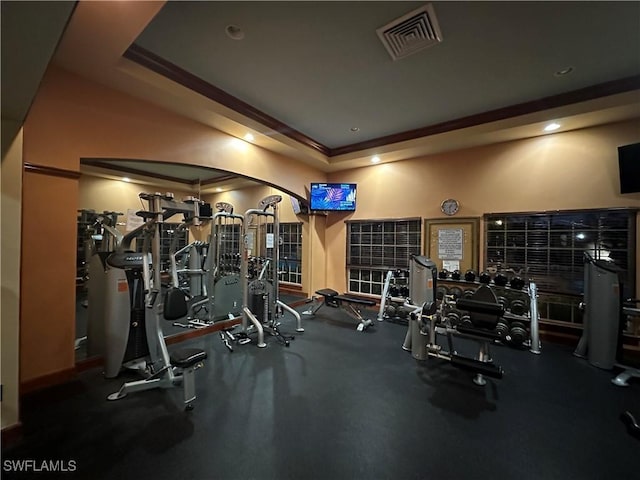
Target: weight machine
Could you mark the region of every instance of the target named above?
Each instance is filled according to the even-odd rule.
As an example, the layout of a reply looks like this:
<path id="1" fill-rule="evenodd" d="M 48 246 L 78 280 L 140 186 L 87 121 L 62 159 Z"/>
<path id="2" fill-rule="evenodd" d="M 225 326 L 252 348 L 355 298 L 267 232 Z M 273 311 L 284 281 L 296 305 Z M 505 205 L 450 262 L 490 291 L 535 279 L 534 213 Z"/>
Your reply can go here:
<path id="1" fill-rule="evenodd" d="M 109 378 L 117 376 L 123 366 L 143 363 L 146 379 L 124 383 L 119 391 L 108 396 L 109 401 L 122 398 L 128 393 L 156 388 L 170 388 L 182 384 L 185 408 L 190 410 L 195 396 L 195 370 L 201 367 L 207 356 L 206 351 L 195 348 L 185 348 L 169 354 L 164 338 L 161 323 L 161 315 L 170 321 L 188 313 L 184 293 L 169 289 L 165 299 L 162 298 L 160 245 L 160 230 L 163 222 L 174 215 L 181 213 L 196 225 L 199 221 L 199 200 L 190 198 L 182 202 L 173 201 L 173 194 L 143 193 L 139 197 L 150 205 L 147 211 L 137 212 L 146 220 L 143 225 L 126 235 L 115 252 L 98 257 L 104 267 L 99 282 L 92 286 L 94 293 L 89 302 L 105 312 L 102 316 L 94 318 L 92 330 L 105 361 L 105 376 Z M 143 238 L 142 253 L 136 253 L 129 250 L 132 239 L 141 234 Z"/>
<path id="2" fill-rule="evenodd" d="M 451 295 L 445 295 L 438 306 L 436 297 L 437 269 L 435 263 L 423 256 L 413 256 L 410 262 L 409 295 L 402 307 L 410 310 L 408 327 L 402 349 L 411 352 L 413 359 L 426 360 L 431 357 L 449 361 L 454 366 L 475 372 L 474 384 L 486 385 L 485 377 L 502 378 L 503 370 L 492 362 L 490 347 L 495 344 L 508 343 L 508 330 L 498 328 L 506 319 L 529 323 L 528 344 L 532 353 L 540 353 L 538 330 L 537 291 L 534 283 L 530 283 L 528 291 L 530 299 L 528 316 L 516 315 L 505 310 L 492 288 L 487 285 L 481 285 L 470 295 L 457 298 Z M 473 358 L 458 354 L 454 347 L 454 341 L 456 337 L 473 340 L 479 344 L 479 350 L 477 356 Z M 466 312 L 466 318 L 458 323 L 453 322 L 450 314 L 453 309 Z M 448 351 L 438 343 L 438 335 L 446 337 Z"/>
<path id="3" fill-rule="evenodd" d="M 233 319 L 241 314 L 240 250 L 243 215 L 233 214 L 233 206 L 226 202 L 218 202 L 215 206 L 218 211 L 211 217 L 209 243 L 195 241 L 177 251 L 173 243 L 171 256 L 172 284 L 180 288 L 180 275 L 187 275 L 190 299 L 188 319 L 189 324 L 173 323 L 177 326 L 201 328 L 223 319 Z M 178 259 L 182 255 L 182 265 L 178 265 Z"/>
<path id="4" fill-rule="evenodd" d="M 241 257 L 242 234 L 244 215 L 234 214 L 234 207 L 228 202 L 218 202 L 215 206 L 218 211 L 213 215 L 209 243 L 209 248 L 205 263 L 206 277 L 206 293 L 209 304 L 208 319 L 209 323 L 226 318 L 234 318 L 240 315 L 242 304 Z"/>
<path id="5" fill-rule="evenodd" d="M 240 277 L 242 284 L 242 315 L 241 330 L 235 334 L 226 329 L 222 334 L 226 346 L 233 351 L 231 342 L 235 341 L 241 344 L 250 343 L 250 334 L 257 333 L 257 347 L 262 348 L 268 346 L 265 342 L 265 332 L 274 337 L 281 343 L 288 347 L 294 337 L 283 335 L 279 329 L 279 320 L 284 314 L 283 310 L 291 313 L 296 319 L 296 332 L 303 332 L 300 314 L 280 300 L 278 272 L 279 260 L 279 218 L 278 205 L 283 198 L 279 195 L 270 195 L 260 201 L 257 209 L 250 209 L 245 212 L 242 223 L 242 249 Z M 264 257 L 251 256 L 254 240 L 257 253 L 264 252 Z M 250 231 L 250 227 L 255 228 L 255 233 Z M 271 251 L 271 258 L 266 254 Z M 273 229 L 269 233 L 269 225 Z M 251 224 L 252 218 L 256 223 Z"/>
<path id="6" fill-rule="evenodd" d="M 599 368 L 610 370 L 615 367 L 622 368 L 622 372 L 612 379 L 612 383 L 618 386 L 624 387 L 628 386 L 628 382 L 632 377 L 640 378 L 640 369 L 627 364 L 623 357 L 622 336 L 625 316 L 640 316 L 639 300 L 629 299 L 623 300 L 623 284 L 620 277 L 622 270 L 611 262 L 595 259 L 588 253 L 584 251 L 584 299 L 580 306 L 583 311 L 583 332 L 579 342 L 574 352 L 576 356 L 587 359 L 589 363 Z"/>
<path id="7" fill-rule="evenodd" d="M 178 244 L 182 232 L 188 230 L 191 225 L 191 221 L 185 221 L 174 230 L 169 251 L 171 283 L 171 287 L 180 289 L 188 299 L 187 303 L 188 307 L 187 317 L 189 324 L 174 322 L 173 326 L 181 326 L 186 328 L 199 326 L 200 321 L 198 317 L 201 312 L 207 310 L 205 291 L 203 284 L 203 278 L 205 274 L 203 267 L 203 259 L 206 255 L 206 244 L 198 239 L 179 249 Z"/>

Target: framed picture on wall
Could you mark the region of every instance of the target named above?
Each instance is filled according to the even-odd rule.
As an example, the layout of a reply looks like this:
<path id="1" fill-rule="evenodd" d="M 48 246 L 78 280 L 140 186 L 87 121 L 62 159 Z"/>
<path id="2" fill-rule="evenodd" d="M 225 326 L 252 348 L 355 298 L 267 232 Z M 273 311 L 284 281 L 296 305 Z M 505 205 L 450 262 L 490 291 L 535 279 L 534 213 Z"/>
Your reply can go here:
<path id="1" fill-rule="evenodd" d="M 480 218 L 472 217 L 468 218 L 442 219 L 425 219 L 425 251 L 427 256 L 436 263 L 438 271 L 445 270 L 450 271 L 459 270 L 463 273 L 470 269 L 478 272 L 479 252 L 479 232 Z"/>

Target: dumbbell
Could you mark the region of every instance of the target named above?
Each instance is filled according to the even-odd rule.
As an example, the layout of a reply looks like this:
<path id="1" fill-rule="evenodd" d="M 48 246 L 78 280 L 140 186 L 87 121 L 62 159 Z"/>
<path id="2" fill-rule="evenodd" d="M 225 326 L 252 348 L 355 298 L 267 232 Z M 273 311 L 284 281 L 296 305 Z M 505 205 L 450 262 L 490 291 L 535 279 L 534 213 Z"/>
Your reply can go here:
<path id="1" fill-rule="evenodd" d="M 451 277 L 452 279 L 457 281 L 461 279 L 461 274 L 460 270 L 455 269 L 451 274 Z"/>
<path id="2" fill-rule="evenodd" d="M 466 281 L 470 282 L 474 282 L 476 278 L 476 272 L 473 270 L 468 270 L 467 272 L 466 270 L 464 277 Z"/>
<path id="3" fill-rule="evenodd" d="M 494 283 L 498 286 L 506 286 L 508 282 L 508 279 L 506 275 L 502 273 L 497 273 L 494 278 Z"/>
<path id="4" fill-rule="evenodd" d="M 502 339 L 506 339 L 509 334 L 509 328 L 508 324 L 505 321 L 501 320 L 497 323 L 496 328 L 496 332 L 498 336 Z"/>
<path id="5" fill-rule="evenodd" d="M 465 291 L 464 289 L 463 296 L 465 298 L 469 298 L 473 296 L 475 292 L 475 290 L 471 289 L 466 289 Z"/>
<path id="6" fill-rule="evenodd" d="M 509 301 L 506 297 L 500 296 L 497 298 L 497 302 L 501 305 L 504 310 L 508 310 L 507 309 L 509 305 Z"/>
<path id="7" fill-rule="evenodd" d="M 438 300 L 442 300 L 443 299 L 445 295 L 449 295 L 449 290 L 447 287 L 443 286 L 438 286 L 436 290 L 436 297 Z"/>
<path id="8" fill-rule="evenodd" d="M 525 281 L 521 278 L 517 276 L 514 276 L 510 281 L 510 286 L 512 289 L 521 290 L 525 285 Z"/>
<path id="9" fill-rule="evenodd" d="M 485 271 L 481 273 L 479 277 L 479 282 L 483 284 L 489 284 L 491 281 L 491 275 L 486 271 Z"/>
<path id="10" fill-rule="evenodd" d="M 516 315 L 523 315 L 526 313 L 527 307 L 526 303 L 524 300 L 520 299 L 515 299 L 511 302 L 510 307 L 510 312 Z"/>
<path id="11" fill-rule="evenodd" d="M 459 311 L 455 310 L 451 310 L 446 314 L 446 318 L 449 323 L 452 327 L 454 327 L 458 326 L 461 322 L 461 315 Z"/>
<path id="12" fill-rule="evenodd" d="M 399 290 L 400 290 L 400 296 L 404 297 L 408 297 L 409 295 L 409 288 L 405 286 L 401 286 Z"/>
<path id="13" fill-rule="evenodd" d="M 524 324 L 517 322 L 512 322 L 509 330 L 510 342 L 515 346 L 520 346 L 526 340 L 527 336 L 527 332 Z"/>
<path id="14" fill-rule="evenodd" d="M 473 328 L 473 324 L 471 318 L 469 314 L 464 314 L 460 319 L 460 325 L 467 328 Z"/>
<path id="15" fill-rule="evenodd" d="M 438 278 L 441 279 L 447 279 L 449 272 L 445 269 L 444 269 L 438 272 Z"/>
<path id="16" fill-rule="evenodd" d="M 450 294 L 454 296 L 456 300 L 463 297 L 463 291 L 461 288 L 457 287 L 453 286 L 455 287 L 451 287 L 450 292 Z"/>

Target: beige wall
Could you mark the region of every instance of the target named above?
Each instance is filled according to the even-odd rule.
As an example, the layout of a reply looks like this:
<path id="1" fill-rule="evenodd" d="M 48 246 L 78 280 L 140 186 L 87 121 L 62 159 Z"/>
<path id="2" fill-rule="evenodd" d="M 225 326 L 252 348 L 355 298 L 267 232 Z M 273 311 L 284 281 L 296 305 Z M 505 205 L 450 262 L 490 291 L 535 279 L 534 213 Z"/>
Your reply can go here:
<path id="1" fill-rule="evenodd" d="M 148 160 L 189 164 L 215 168 L 250 177 L 274 185 L 288 185 L 295 194 L 304 195 L 304 186 L 311 181 L 324 181 L 325 174 L 307 165 L 236 139 L 214 129 L 132 97 L 85 80 L 64 70 L 52 68 L 46 74 L 25 124 L 25 161 L 78 171 L 81 158 Z"/>
<path id="2" fill-rule="evenodd" d="M 19 312 L 20 290 L 20 238 L 22 171 L 22 149 L 23 137 L 21 129 L 15 139 L 3 137 L 3 142 L 8 142 L 8 146 L 2 145 L 3 156 L 0 170 L 1 180 L 1 235 L 1 248 L 0 255 L 1 271 L 0 346 L 1 350 L 0 359 L 1 363 L 0 380 L 3 386 L 1 409 L 1 429 L 18 423 L 19 419 Z M 2 126 L 3 133 L 7 126 L 14 132 L 14 125 L 7 125 L 3 119 Z"/>
<path id="3" fill-rule="evenodd" d="M 257 208 L 260 201 L 264 198 L 270 195 L 278 195 L 282 196 L 282 200 L 278 205 L 279 218 L 281 222 L 296 222 L 303 221 L 303 216 L 298 217 L 294 214 L 291 202 L 288 194 L 278 189 L 265 185 L 256 185 L 258 186 L 223 192 L 203 195 L 203 199 L 214 206 L 216 202 L 228 202 L 234 206 L 234 213 L 238 214 L 242 214 L 249 209 L 253 209 Z"/>
<path id="4" fill-rule="evenodd" d="M 66 377 L 73 375 L 75 364 L 74 344 L 75 336 L 76 229 L 77 189 L 78 183 L 76 179 L 26 171 L 23 176 L 22 231 L 22 261 L 20 345 L 20 378 L 22 383 L 47 375 L 62 375 Z"/>
<path id="5" fill-rule="evenodd" d="M 640 194 L 619 194 L 617 146 L 640 141 L 640 120 L 627 122 L 481 147 L 330 174 L 330 181 L 353 182 L 358 184 L 358 210 L 351 215 L 330 213 L 327 222 L 327 249 L 328 283 L 331 288 L 345 290 L 346 234 L 345 219 L 374 219 L 407 217 L 444 218 L 439 208 L 442 200 L 452 197 L 458 199 L 461 205 L 459 217 L 479 217 L 486 213 L 618 207 L 640 207 Z M 640 243 L 635 250 L 640 253 Z"/>
<path id="6" fill-rule="evenodd" d="M 105 210 L 122 212 L 126 215 L 127 209 L 131 209 L 140 210 L 147 207 L 140 202 L 139 194 L 145 192 L 168 191 L 164 189 L 159 190 L 159 187 L 98 177 L 87 175 L 82 175 L 79 180 L 78 205 L 78 209 L 92 209 L 99 213 Z M 169 191 L 175 195 L 176 201 L 185 197 L 197 195 L 197 191 L 191 191 L 187 189 L 181 190 L 176 190 L 170 189 Z M 124 218 L 119 219 L 124 221 Z"/>

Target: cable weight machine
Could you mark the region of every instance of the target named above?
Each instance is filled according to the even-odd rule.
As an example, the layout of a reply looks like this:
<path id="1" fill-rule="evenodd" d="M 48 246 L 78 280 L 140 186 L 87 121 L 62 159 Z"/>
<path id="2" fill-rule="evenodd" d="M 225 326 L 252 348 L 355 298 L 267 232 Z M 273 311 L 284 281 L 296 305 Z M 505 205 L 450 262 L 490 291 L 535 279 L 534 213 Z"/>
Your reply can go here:
<path id="1" fill-rule="evenodd" d="M 208 323 L 227 318 L 235 318 L 241 312 L 241 273 L 242 227 L 244 219 L 243 215 L 234 214 L 234 206 L 226 202 L 218 202 L 214 205 L 218 211 L 213 215 L 209 240 L 209 247 L 204 267 L 206 272 L 206 293 L 209 305 L 208 314 Z"/>
<path id="2" fill-rule="evenodd" d="M 189 328 L 203 328 L 217 321 L 233 319 L 241 314 L 240 249 L 243 215 L 233 214 L 234 206 L 226 202 L 219 202 L 215 204 L 217 212 L 210 217 L 210 231 L 207 243 L 197 240 L 178 250 L 172 241 L 171 256 L 172 285 L 181 289 L 185 283 L 180 281 L 186 275 L 188 279 L 187 289 L 190 297 L 188 324 L 174 322 L 174 326 Z M 190 224 L 183 223 L 179 228 L 189 227 Z M 182 257 L 182 266 L 178 262 L 178 257 Z"/>
<path id="3" fill-rule="evenodd" d="M 279 329 L 279 319 L 283 317 L 285 311 L 291 313 L 296 320 L 296 332 L 303 332 L 300 314 L 280 300 L 278 272 L 279 260 L 279 218 L 278 205 L 283 198 L 279 195 L 270 195 L 259 201 L 258 208 L 246 210 L 242 224 L 242 247 L 240 278 L 242 285 L 242 313 L 241 330 L 235 334 L 225 330 L 226 346 L 232 351 L 230 341 L 236 341 L 240 344 L 250 343 L 250 334 L 257 334 L 257 347 L 266 348 L 265 333 L 274 337 L 285 346 L 289 346 L 294 337 L 285 335 Z M 254 244 L 256 253 L 264 253 L 264 256 L 252 256 Z M 269 225 L 273 229 L 269 233 Z"/>

